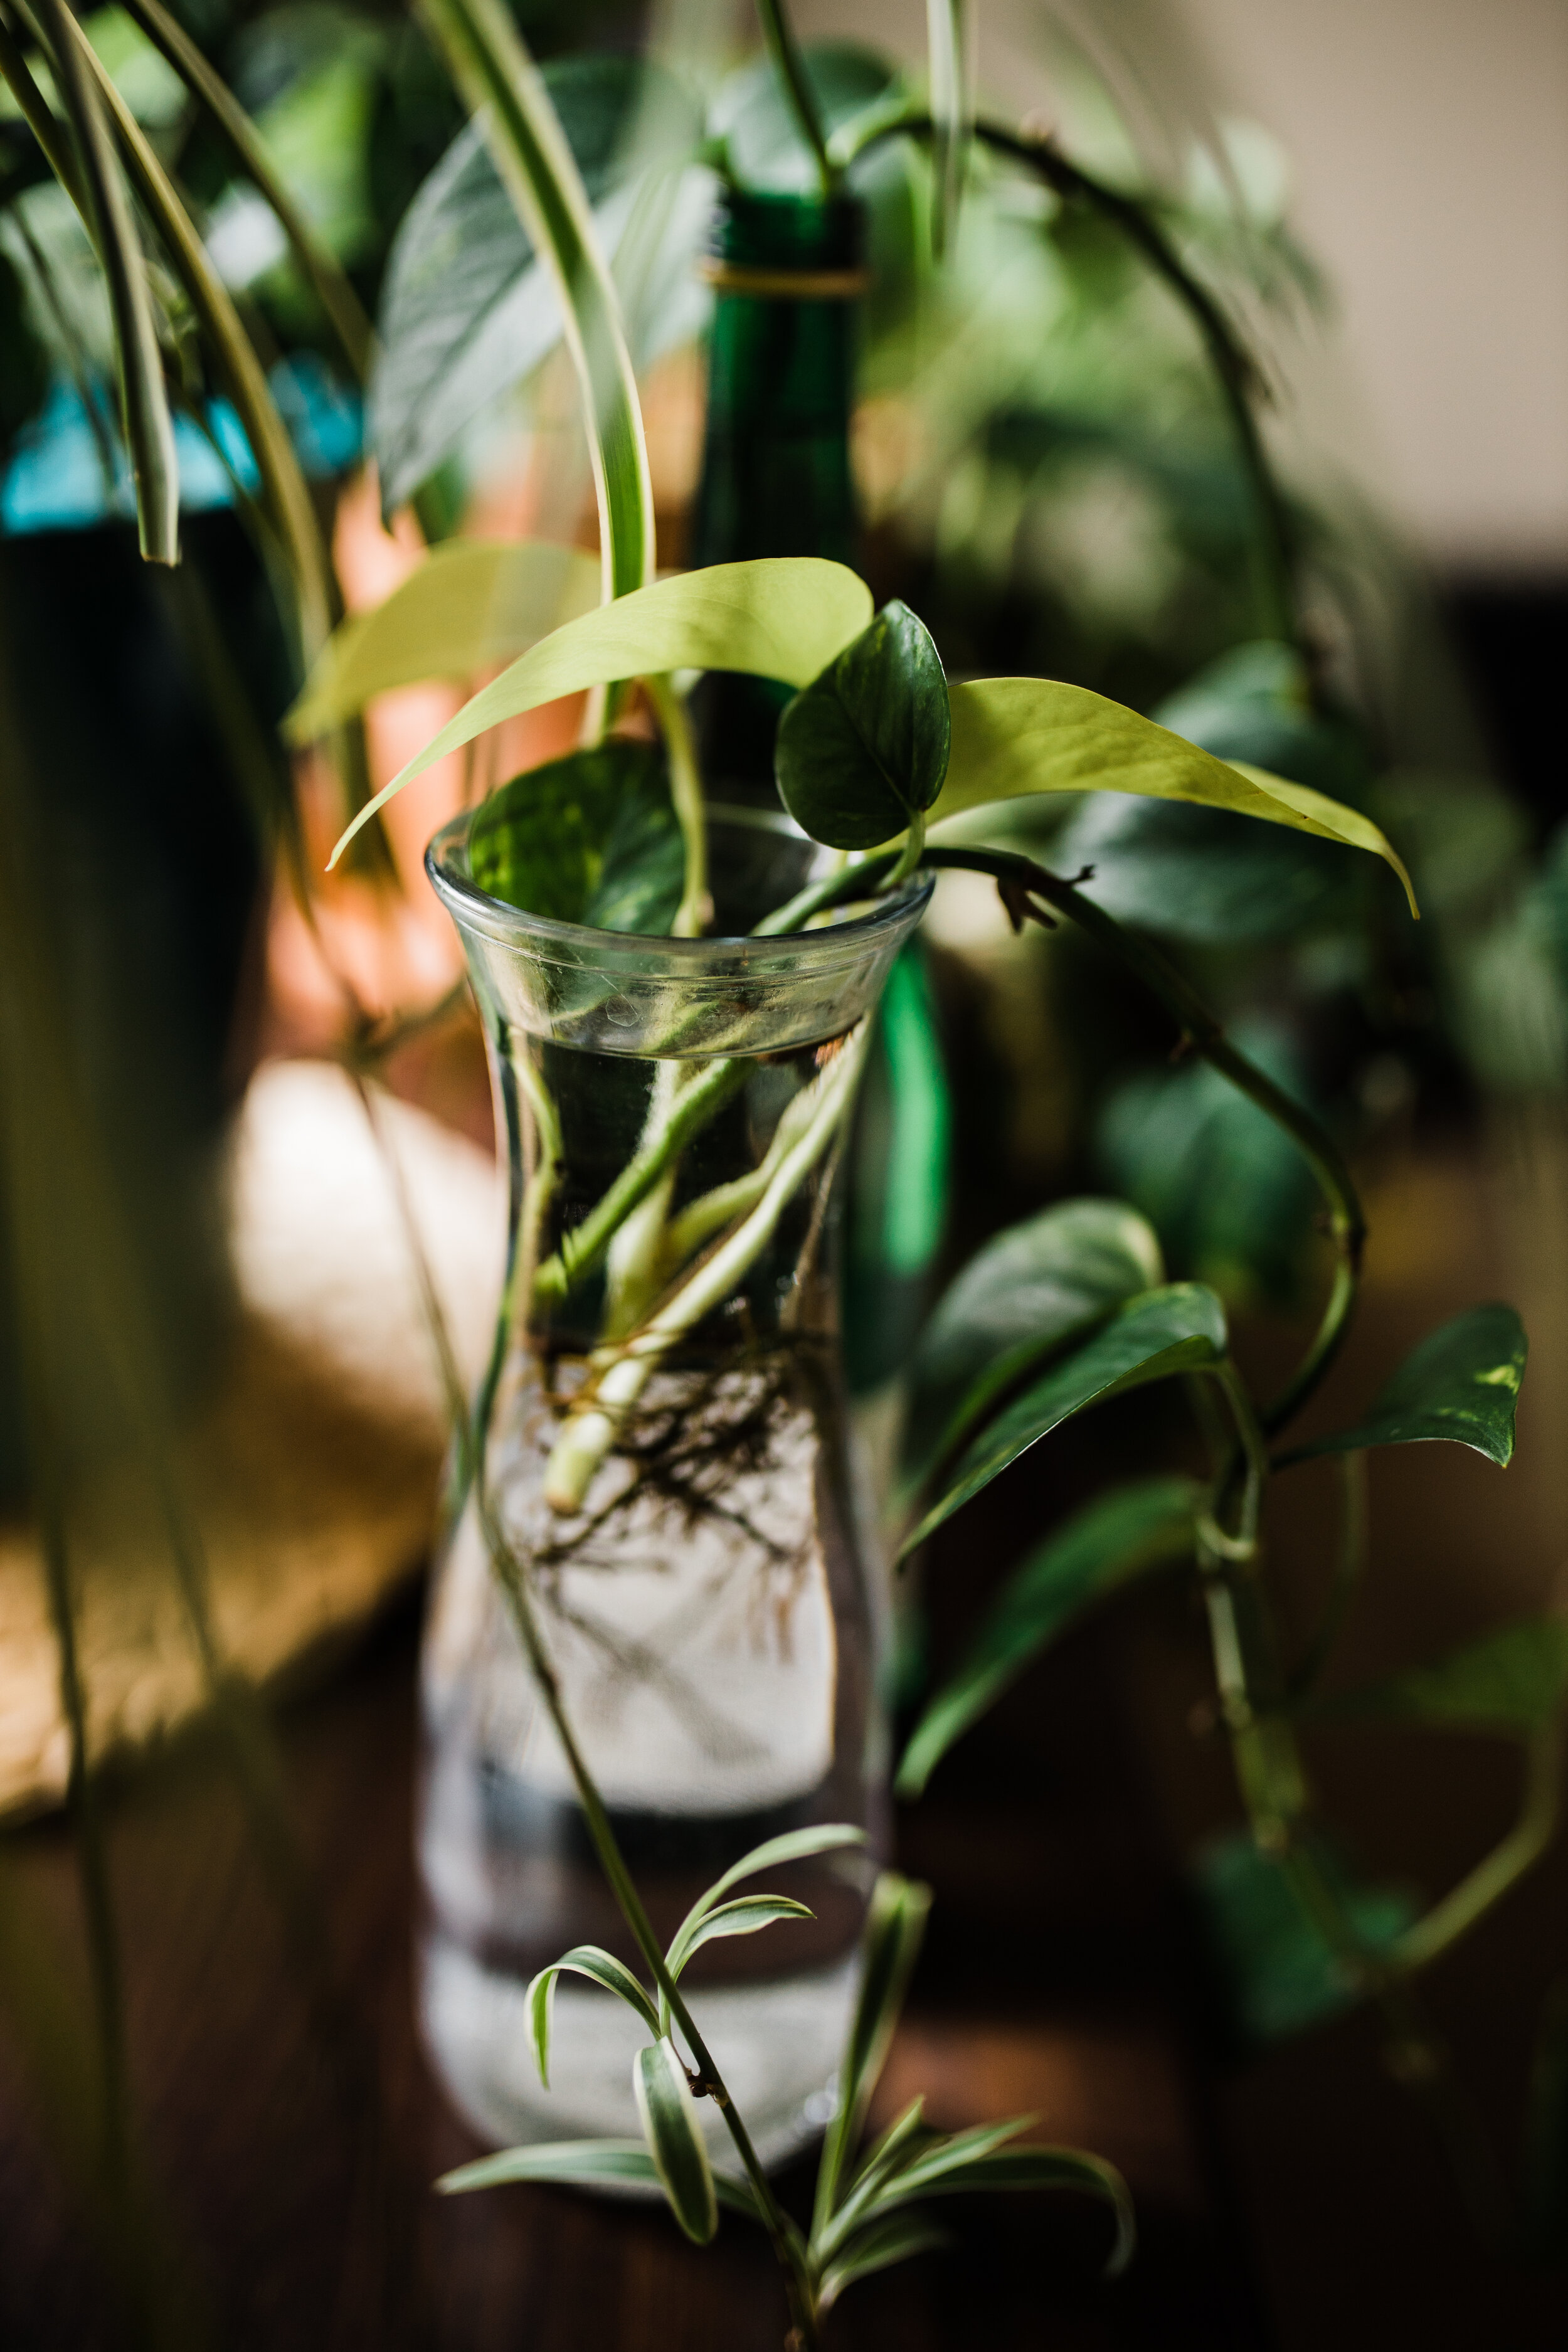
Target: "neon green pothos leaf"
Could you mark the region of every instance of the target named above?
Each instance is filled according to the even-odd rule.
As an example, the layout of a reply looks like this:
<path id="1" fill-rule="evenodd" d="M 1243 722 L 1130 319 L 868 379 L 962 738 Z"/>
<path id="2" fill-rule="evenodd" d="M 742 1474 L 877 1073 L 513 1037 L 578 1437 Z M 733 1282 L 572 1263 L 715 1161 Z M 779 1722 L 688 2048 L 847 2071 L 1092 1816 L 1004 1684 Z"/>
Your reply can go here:
<path id="1" fill-rule="evenodd" d="M 716 2232 L 718 2218 L 715 2185 L 684 2067 L 669 2041 L 661 2040 L 637 2052 L 633 2069 L 634 2091 L 649 2152 L 671 2208 L 683 2231 L 697 2243 L 707 2243 Z"/>
<path id="2" fill-rule="evenodd" d="M 1568 1696 L 1568 1621 L 1539 1617 L 1509 1624 L 1428 1665 L 1414 1667 L 1363 1687 L 1334 1695 L 1313 1711 L 1325 1718 L 1393 1717 L 1460 1730 L 1500 1731 L 1531 1738 L 1548 1728 Z"/>
<path id="3" fill-rule="evenodd" d="M 1030 1554 L 1004 1587 L 952 1679 L 928 1706 L 905 1751 L 896 1784 L 900 1796 L 918 1797 L 940 1758 L 1032 1659 L 1089 1603 L 1135 1577 L 1178 1559 L 1192 1547 L 1194 1515 L 1202 1491 L 1192 1479 L 1172 1475 L 1142 1481 L 1099 1496 L 1072 1517 Z"/>
<path id="4" fill-rule="evenodd" d="M 688 668 L 743 671 L 801 687 L 810 682 L 870 622 L 870 592 L 848 568 L 816 558 L 759 559 L 680 574 L 623 596 L 563 625 L 533 647 L 474 698 L 356 818 L 334 848 L 332 865 L 370 814 L 440 758 L 507 719 L 602 683 Z"/>
<path id="5" fill-rule="evenodd" d="M 1521 1319 L 1511 1307 L 1495 1302 L 1468 1310 L 1422 1341 L 1383 1391 L 1363 1420 L 1350 1430 L 1333 1433 L 1293 1449 L 1281 1459 L 1293 1462 L 1329 1453 L 1342 1453 L 1392 1444 L 1442 1440 L 1464 1444 L 1500 1466 L 1507 1466 L 1513 1451 L 1517 1399 L 1529 1348 Z"/>
<path id="6" fill-rule="evenodd" d="M 1080 1411 L 1153 1380 L 1213 1366 L 1224 1358 L 1227 1342 L 1224 1311 L 1217 1296 L 1204 1284 L 1186 1283 L 1150 1291 L 1130 1300 L 1074 1350 L 1051 1366 L 980 1433 L 942 1481 L 936 1498 L 900 1547 L 900 1557 L 910 1552 L 1037 1442 Z"/>
<path id="7" fill-rule="evenodd" d="M 1414 914 L 1418 911 L 1405 866 L 1377 826 L 1357 812 L 1314 791 L 1247 766 L 1228 765 L 1169 730 L 1085 688 L 1045 679 L 1016 677 L 973 681 L 951 688 L 951 754 L 946 782 L 932 812 L 933 823 L 993 802 L 1029 794 L 1107 790 L 1194 803 L 1266 819 L 1383 856 L 1400 878 Z"/>
<path id="8" fill-rule="evenodd" d="M 593 609 L 599 602 L 600 568 L 595 556 L 549 541 L 452 541 L 433 548 L 408 579 L 375 610 L 349 618 L 333 632 L 300 697 L 284 719 L 284 731 L 295 744 L 308 741 L 361 711 L 374 695 L 431 678 L 460 680 L 518 656 L 563 622 Z"/>

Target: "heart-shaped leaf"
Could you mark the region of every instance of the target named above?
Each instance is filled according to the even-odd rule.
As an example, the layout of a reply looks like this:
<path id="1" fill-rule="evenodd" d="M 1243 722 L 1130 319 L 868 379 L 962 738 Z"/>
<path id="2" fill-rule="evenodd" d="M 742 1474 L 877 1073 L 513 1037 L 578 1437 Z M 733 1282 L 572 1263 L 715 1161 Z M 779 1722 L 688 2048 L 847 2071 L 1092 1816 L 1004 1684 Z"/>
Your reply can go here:
<path id="1" fill-rule="evenodd" d="M 600 565 L 596 557 L 553 542 L 459 540 L 438 544 L 392 595 L 374 610 L 342 622 L 324 648 L 301 695 L 283 721 L 289 740 L 303 744 L 355 714 L 375 695 L 429 678 L 464 679 L 503 661 L 508 663 L 566 620 L 594 609 L 600 601 Z"/>
<path id="2" fill-rule="evenodd" d="M 1227 764 L 1153 722 L 1087 689 L 1045 679 L 1019 677 L 977 680 L 951 689 L 952 750 L 947 780 L 934 812 L 934 823 L 994 802 L 1031 794 L 1103 790 L 1193 803 L 1260 818 L 1373 853 L 1385 860 L 1398 876 L 1415 913 L 1414 892 L 1402 861 L 1375 824 L 1356 811 L 1315 791 L 1242 764 Z"/>
<path id="3" fill-rule="evenodd" d="M 488 402 L 529 373 L 561 338 L 562 314 L 556 292 L 496 168 L 478 122 L 464 128 L 417 193 L 398 230 L 387 264 L 380 311 L 380 355 L 371 385 L 367 425 L 387 509 L 401 504 L 434 471 Z M 552 62 L 542 75 L 591 201 L 601 248 L 612 256 L 626 230 L 636 194 L 650 169 L 693 150 L 701 131 L 696 108 L 669 75 L 630 55 L 610 52 Z"/>
<path id="4" fill-rule="evenodd" d="M 549 2059 L 556 1979 L 563 1972 L 583 1976 L 624 2000 L 656 2035 L 660 2030 L 654 2006 L 641 1983 L 614 1956 L 595 1946 L 582 1946 L 570 1950 L 562 1959 L 536 1974 L 529 1985 L 525 2004 L 531 2046 L 542 2084 L 549 2087 Z"/>
<path id="5" fill-rule="evenodd" d="M 1568 1621 L 1541 1617 L 1509 1624 L 1430 1665 L 1415 1667 L 1323 1700 L 1312 1712 L 1324 1718 L 1395 1717 L 1458 1729 L 1506 1732 L 1526 1738 L 1548 1729 L 1568 1696 Z"/>
<path id="6" fill-rule="evenodd" d="M 901 1454 L 907 1469 L 930 1472 L 993 1401 L 1035 1362 L 1128 1297 L 1159 1285 L 1164 1275 L 1158 1241 L 1145 1219 L 1120 1201 L 1086 1199 L 1063 1202 L 996 1236 L 979 1252 L 944 1293 L 921 1338 L 911 1370 L 910 1402 Z"/>
<path id="7" fill-rule="evenodd" d="M 786 707 L 779 724 L 774 762 L 779 790 L 787 811 L 812 837 L 835 848 L 868 850 L 902 832 L 936 800 L 947 772 L 950 732 L 946 677 L 930 634 L 909 607 L 894 600 Z"/>
<path id="8" fill-rule="evenodd" d="M 1227 1344 L 1224 1311 L 1216 1294 L 1200 1283 L 1168 1286 L 1133 1297 L 1077 1348 L 1051 1367 L 989 1424 L 942 1479 L 936 1499 L 900 1546 L 900 1557 L 907 1555 L 1030 1447 L 1077 1412 L 1151 1381 L 1210 1367 L 1223 1360 Z"/>
<path id="9" fill-rule="evenodd" d="M 1295 1448 L 1281 1457 L 1282 1464 L 1391 1444 L 1447 1440 L 1469 1446 L 1498 1465 L 1506 1467 L 1513 1451 L 1517 1397 L 1525 1367 L 1528 1341 L 1519 1315 L 1508 1305 L 1493 1303 L 1467 1311 L 1420 1343 L 1379 1396 L 1364 1419 L 1349 1430 L 1331 1433 Z"/>
<path id="10" fill-rule="evenodd" d="M 716 2232 L 718 2217 L 714 2180 L 684 2067 L 668 2040 L 660 2040 L 637 2053 L 633 2072 L 634 2091 L 649 2152 L 668 2201 L 681 2230 L 696 2243 L 708 2243 Z"/>
<path id="11" fill-rule="evenodd" d="M 681 896 L 684 868 L 683 845 L 671 803 L 662 749 L 641 741 L 615 739 L 517 776 L 482 804 L 470 827 L 468 848 L 469 872 L 477 885 L 494 898 L 549 919 L 624 933 L 667 936 Z"/>
<path id="12" fill-rule="evenodd" d="M 938 1759 L 1027 1664 L 1090 1602 L 1142 1574 L 1183 1558 L 1192 1548 L 1194 1517 L 1202 1491 L 1193 1480 L 1173 1475 L 1139 1482 L 1098 1497 L 1075 1515 L 1030 1554 L 1005 1585 L 952 1679 L 930 1704 L 912 1735 L 900 1768 L 897 1789 L 906 1799 L 919 1796 Z"/>
<path id="13" fill-rule="evenodd" d="M 474 697 L 357 816 L 334 847 L 331 865 L 374 813 L 439 759 L 510 718 L 597 685 L 686 668 L 736 670 L 804 686 L 865 627 L 871 612 L 870 594 L 858 576 L 844 566 L 816 558 L 778 558 L 710 566 L 627 593 L 553 631 Z"/>
<path id="14" fill-rule="evenodd" d="M 1277 2041 L 1350 2006 L 1358 1995 L 1315 1920 L 1303 1910 L 1279 1863 L 1260 1852 L 1249 1833 L 1239 1832 L 1215 1839 L 1195 1856 L 1192 1874 L 1210 1947 L 1227 2003 L 1237 2042 L 1244 2047 Z M 1420 1906 L 1406 1890 L 1357 1880 L 1337 1854 L 1320 1846 L 1316 1853 L 1360 1942 L 1372 1953 L 1393 1946 L 1416 1918 Z"/>

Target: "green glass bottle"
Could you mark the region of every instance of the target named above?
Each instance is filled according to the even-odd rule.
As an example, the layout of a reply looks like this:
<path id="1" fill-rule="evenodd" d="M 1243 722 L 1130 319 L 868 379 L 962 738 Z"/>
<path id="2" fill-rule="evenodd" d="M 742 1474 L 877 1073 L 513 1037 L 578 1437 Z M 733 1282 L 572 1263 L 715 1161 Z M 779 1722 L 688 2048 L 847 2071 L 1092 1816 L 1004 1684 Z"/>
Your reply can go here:
<path id="1" fill-rule="evenodd" d="M 859 541 L 849 449 L 859 296 L 865 288 L 865 211 L 857 197 L 753 192 L 727 189 L 716 216 L 707 268 L 715 291 L 702 471 L 692 520 L 689 561 L 694 567 L 763 556 L 816 555 L 856 565 Z M 867 1079 L 852 1158 L 845 1267 L 846 1358 L 851 1387 L 861 1394 L 879 1387 L 902 1363 L 924 1308 L 946 1218 L 951 1110 L 925 971 L 915 941 L 891 974 Z M 790 688 L 745 677 L 711 674 L 700 688 L 695 709 L 708 793 L 718 802 L 777 807 L 773 744 Z"/>

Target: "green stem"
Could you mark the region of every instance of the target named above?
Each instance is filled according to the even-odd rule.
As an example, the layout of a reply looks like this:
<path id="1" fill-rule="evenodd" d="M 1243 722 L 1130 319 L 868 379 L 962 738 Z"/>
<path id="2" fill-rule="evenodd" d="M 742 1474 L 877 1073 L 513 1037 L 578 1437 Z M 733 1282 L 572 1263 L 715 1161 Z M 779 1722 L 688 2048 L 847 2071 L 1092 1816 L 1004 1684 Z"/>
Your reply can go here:
<path id="1" fill-rule="evenodd" d="M 54 175 L 73 204 L 90 239 L 96 244 L 96 231 L 89 197 L 68 135 L 39 88 L 4 16 L 0 14 L 0 68 Z"/>
<path id="2" fill-rule="evenodd" d="M 1292 1418 L 1323 1379 L 1342 1344 L 1357 1290 L 1366 1225 L 1354 1184 L 1339 1148 L 1316 1117 L 1237 1049 L 1183 974 L 1149 940 L 1128 929 L 1077 887 L 1016 853 L 927 848 L 925 864 L 988 873 L 995 877 L 1012 908 L 1033 897 L 1061 911 L 1103 945 L 1169 1009 L 1188 1045 L 1289 1135 L 1310 1165 L 1328 1204 L 1330 1232 L 1337 1255 L 1332 1282 L 1317 1333 L 1284 1391 L 1258 1415 L 1262 1430 L 1272 1435 Z"/>
<path id="3" fill-rule="evenodd" d="M 746 2174 L 785 2279 L 794 2326 L 805 2352 L 814 2352 L 818 2342 L 814 2290 L 803 2247 L 782 2211 L 742 2118 L 671 1973 L 618 1845 L 605 1808 L 574 1734 L 554 1668 L 544 1647 L 527 1590 L 525 1573 L 510 1549 L 489 1506 L 481 1472 L 478 1496 L 481 1524 L 491 1561 L 508 1600 L 530 1667 L 567 1761 L 595 1851 L 614 1897 L 648 1969 L 666 2011 L 678 2025 L 706 2090 L 718 2105 Z"/>
<path id="4" fill-rule="evenodd" d="M 832 195 L 839 175 L 830 154 L 820 115 L 800 48 L 782 0 L 757 0 L 757 12 L 767 47 L 780 79 L 788 106 L 802 137 L 813 155 L 823 196 Z"/>
<path id="5" fill-rule="evenodd" d="M 1400 1937 L 1389 1954 L 1389 1965 L 1399 1974 L 1423 1968 L 1455 1943 L 1538 1862 L 1555 1834 L 1559 1816 L 1564 1742 L 1560 1723 L 1531 1740 L 1526 1756 L 1524 1799 L 1513 1830 L 1453 1889 Z"/>
<path id="6" fill-rule="evenodd" d="M 695 743 L 685 703 L 668 677 L 649 677 L 643 681 L 656 713 L 667 749 L 671 801 L 682 837 L 685 859 L 683 894 L 670 929 L 672 937 L 700 937 L 711 919 L 712 906 L 708 885 L 705 800 Z"/>
<path id="7" fill-rule="evenodd" d="M 1048 137 L 1031 137 L 997 123 L 980 120 L 973 125 L 973 138 L 1036 173 L 1056 193 L 1096 210 L 1120 231 L 1189 314 L 1205 345 L 1248 486 L 1255 515 L 1259 621 L 1262 633 L 1295 646 L 1301 642 L 1295 594 L 1293 532 L 1286 502 L 1271 467 L 1253 408 L 1267 390 L 1258 365 L 1218 302 L 1181 259 L 1149 203 L 1110 187 L 1071 163 Z M 940 135 L 929 114 L 868 120 L 863 135 L 839 161 L 851 161 L 882 141 L 897 135 L 933 141 Z"/>
<path id="8" fill-rule="evenodd" d="M 1367 1500 L 1365 1455 L 1359 1450 L 1339 1456 L 1342 1497 L 1342 1529 L 1340 1554 L 1323 1618 L 1303 1657 L 1290 1676 L 1289 1689 L 1292 1704 L 1298 1704 L 1311 1692 L 1337 1642 L 1364 1571 L 1367 1548 Z"/>

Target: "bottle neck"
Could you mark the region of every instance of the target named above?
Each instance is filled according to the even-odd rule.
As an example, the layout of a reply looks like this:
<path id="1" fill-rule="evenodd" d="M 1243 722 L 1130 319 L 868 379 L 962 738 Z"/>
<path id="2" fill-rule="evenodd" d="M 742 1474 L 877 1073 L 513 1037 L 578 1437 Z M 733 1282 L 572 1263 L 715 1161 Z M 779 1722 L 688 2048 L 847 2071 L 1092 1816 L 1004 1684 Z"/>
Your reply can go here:
<path id="1" fill-rule="evenodd" d="M 702 471 L 692 520 L 689 562 L 695 566 L 770 556 L 813 555 L 853 564 L 858 536 L 848 448 L 863 227 L 861 208 L 854 199 L 754 195 L 731 191 L 718 218 L 708 272 L 715 286 Z M 705 772 L 715 796 L 773 802 L 773 740 L 788 690 L 763 681 L 716 676 L 705 683 L 699 712 Z"/>

